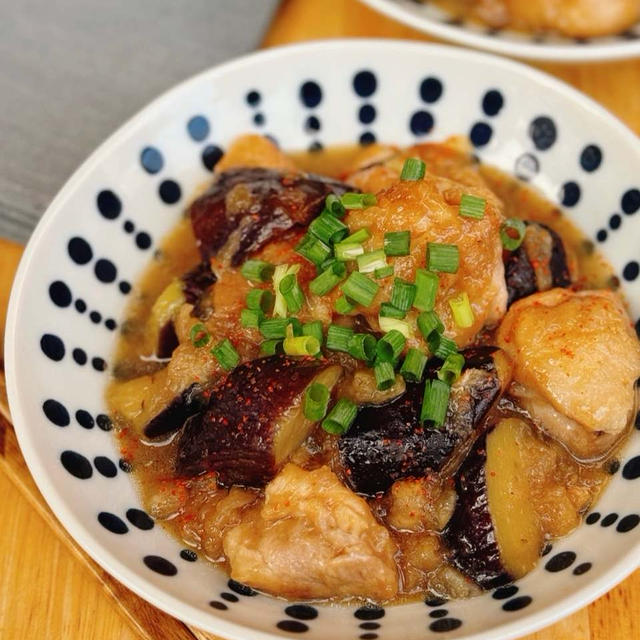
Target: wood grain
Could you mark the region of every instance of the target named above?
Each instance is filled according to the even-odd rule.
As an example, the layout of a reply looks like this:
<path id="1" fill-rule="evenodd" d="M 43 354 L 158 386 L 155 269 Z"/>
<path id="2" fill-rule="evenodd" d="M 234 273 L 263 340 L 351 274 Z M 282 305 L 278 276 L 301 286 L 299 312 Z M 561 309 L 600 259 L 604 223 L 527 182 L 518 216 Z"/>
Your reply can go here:
<path id="1" fill-rule="evenodd" d="M 107 574 L 76 546 L 44 503 L 22 459 L 10 424 L 0 417 L 0 491 L 5 498 L 0 503 L 0 605 L 0 638 L 33 637 L 72 640 L 91 638 L 197 640 L 217 640 L 215 636 L 189 628 L 146 603 Z M 264 41 L 264 46 L 328 37 L 361 36 L 402 38 L 430 40 L 423 34 L 381 16 L 353 0 L 284 0 Z M 631 577 L 594 603 L 546 629 L 528 636 L 522 640 L 629 640 L 639 637 L 637 622 L 640 609 L 640 571 L 636 571 Z M 640 131 L 640 60 L 588 65 L 537 65 L 591 95 L 613 111 L 636 131 Z M 4 315 L 12 275 L 21 252 L 20 246 L 0 240 L 0 338 L 4 328 Z M 9 416 L 3 394 L 3 377 L 0 372 L 0 413 Z"/>

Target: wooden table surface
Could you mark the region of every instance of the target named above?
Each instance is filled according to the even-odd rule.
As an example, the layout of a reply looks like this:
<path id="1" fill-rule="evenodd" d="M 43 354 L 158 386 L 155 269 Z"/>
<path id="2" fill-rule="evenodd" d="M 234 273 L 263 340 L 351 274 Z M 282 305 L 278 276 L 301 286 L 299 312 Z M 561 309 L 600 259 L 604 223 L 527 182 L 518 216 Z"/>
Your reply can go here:
<path id="1" fill-rule="evenodd" d="M 0 638 L 22 638 L 84 640 L 88 638 L 130 640 L 165 638 L 185 640 L 214 637 L 188 628 L 143 602 L 108 576 L 74 546 L 38 495 L 16 447 L 15 437 L 0 416 L 0 496 L 0 620 Z M 284 0 L 264 41 L 265 46 L 325 37 L 364 36 L 429 39 L 420 33 L 376 14 L 353 0 Z M 640 571 L 636 571 L 630 578 L 594 603 L 553 626 L 527 637 L 527 640 L 629 640 L 640 637 Z M 594 97 L 626 122 L 636 133 L 640 131 L 640 64 L 639 60 L 596 64 L 536 64 Z M 3 333 L 8 290 L 21 250 L 19 246 L 0 239 L 0 339 Z M 3 390 L 0 378 L 0 411 Z M 0 364 L 3 352 L 0 341 Z"/>

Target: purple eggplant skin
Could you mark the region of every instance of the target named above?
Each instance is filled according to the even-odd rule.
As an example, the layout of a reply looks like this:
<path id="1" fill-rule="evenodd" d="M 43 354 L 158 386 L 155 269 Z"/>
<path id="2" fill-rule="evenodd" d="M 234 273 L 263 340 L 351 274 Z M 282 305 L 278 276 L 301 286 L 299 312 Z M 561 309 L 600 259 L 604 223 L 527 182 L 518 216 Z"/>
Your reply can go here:
<path id="1" fill-rule="evenodd" d="M 410 476 L 422 476 L 428 471 L 439 471 L 482 429 L 483 420 L 506 386 L 495 364 L 494 357 L 499 350 L 494 347 L 474 347 L 461 352 L 466 357 L 463 375 L 453 389 L 445 423 L 441 428 L 419 423 L 425 383 L 407 383 L 405 393 L 384 405 L 361 407 L 351 428 L 338 442 L 341 462 L 346 471 L 346 480 L 354 491 L 367 496 L 373 496 L 390 488 L 396 480 Z M 427 366 L 426 378 L 433 379 L 442 362 L 432 359 Z"/>
<path id="2" fill-rule="evenodd" d="M 156 356 L 161 359 L 167 359 L 171 357 L 174 350 L 180 344 L 176 333 L 174 324 L 172 320 L 168 320 L 165 324 L 159 331 L 156 350 Z"/>
<path id="3" fill-rule="evenodd" d="M 450 560 L 457 568 L 470 577 L 480 586 L 485 589 L 492 589 L 515 580 L 503 566 L 488 503 L 485 471 L 487 454 L 486 445 L 486 431 L 478 439 L 456 475 L 456 490 L 458 498 L 454 512 L 443 532 L 443 538 L 450 550 Z"/>
<path id="4" fill-rule="evenodd" d="M 199 310 L 203 299 L 208 290 L 216 283 L 217 277 L 212 271 L 208 261 L 203 261 L 181 276 L 182 290 L 187 303 L 194 305 L 194 310 L 192 314 L 197 317 L 202 317 L 202 310 Z"/>
<path id="5" fill-rule="evenodd" d="M 226 486 L 237 485 L 261 487 L 274 477 L 278 470 L 274 448 L 275 425 L 279 416 L 289 409 L 323 365 L 322 361 L 312 358 L 294 358 L 278 355 L 250 361 L 239 365 L 211 390 L 206 410 L 189 421 L 180 437 L 176 465 L 176 472 L 182 476 L 194 476 L 207 471 L 217 471 L 219 483 Z"/>
<path id="6" fill-rule="evenodd" d="M 171 403 L 150 420 L 145 426 L 143 430 L 144 435 L 148 438 L 156 438 L 167 435 L 181 428 L 191 417 L 195 415 L 203 409 L 206 403 L 203 393 L 203 389 L 201 385 L 194 383 L 188 387 L 173 399 Z"/>
<path id="7" fill-rule="evenodd" d="M 323 210 L 326 197 L 332 193 L 340 195 L 348 191 L 355 191 L 349 185 L 323 177 L 264 168 L 241 168 L 220 172 L 207 192 L 193 202 L 189 211 L 195 237 L 203 260 L 213 257 L 223 248 L 232 235 L 234 244 L 230 253 L 230 266 L 237 267 L 251 255 L 269 242 L 277 240 L 293 229 L 303 229 Z"/>

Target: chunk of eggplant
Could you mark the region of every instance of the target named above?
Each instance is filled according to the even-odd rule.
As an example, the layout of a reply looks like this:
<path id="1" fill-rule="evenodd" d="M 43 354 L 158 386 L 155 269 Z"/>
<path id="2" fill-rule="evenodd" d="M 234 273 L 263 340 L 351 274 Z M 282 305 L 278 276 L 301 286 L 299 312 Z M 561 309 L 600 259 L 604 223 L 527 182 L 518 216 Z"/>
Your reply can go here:
<path id="1" fill-rule="evenodd" d="M 180 438 L 176 467 L 178 474 L 193 476 L 205 471 L 216 471 L 220 484 L 260 487 L 274 477 L 292 453 L 308 436 L 315 424 L 304 417 L 302 402 L 304 390 L 314 381 L 321 382 L 331 389 L 342 375 L 342 367 L 310 358 L 296 359 L 282 356 L 274 356 L 247 362 L 237 367 L 211 391 L 207 410 L 189 420 Z"/>
<path id="2" fill-rule="evenodd" d="M 541 223 L 531 222 L 526 222 L 527 227 L 522 245 L 515 251 L 508 253 L 505 263 L 505 277 L 508 294 L 508 305 L 522 298 L 539 291 L 545 291 L 555 287 L 567 288 L 571 283 L 571 278 L 566 251 L 562 239 L 553 229 Z"/>
<path id="3" fill-rule="evenodd" d="M 361 408 L 351 429 L 338 442 L 341 461 L 347 472 L 347 481 L 356 492 L 370 496 L 386 491 L 396 480 L 409 476 L 421 476 L 428 470 L 440 470 L 460 457 L 471 439 L 482 430 L 484 417 L 507 386 L 511 375 L 510 365 L 500 350 L 494 347 L 480 347 L 464 350 L 465 366 L 462 376 L 453 386 L 445 423 L 441 428 L 422 425 L 419 420 L 425 384 L 407 384 L 405 393 L 383 406 L 365 406 Z M 434 378 L 440 362 L 433 360 L 427 366 L 427 378 Z"/>
<path id="4" fill-rule="evenodd" d="M 187 420 L 202 410 L 206 404 L 202 386 L 195 383 L 185 389 L 171 401 L 169 405 L 152 418 L 145 426 L 143 430 L 144 435 L 149 438 L 157 438 L 168 434 L 181 428 Z"/>
<path id="5" fill-rule="evenodd" d="M 217 281 L 217 277 L 212 271 L 208 261 L 203 261 L 186 273 L 181 277 L 183 294 L 187 303 L 194 305 L 193 316 L 203 319 L 209 314 L 205 304 L 205 295 L 212 285 Z"/>
<path id="6" fill-rule="evenodd" d="M 451 562 L 484 589 L 494 588 L 522 577 L 536 565 L 544 544 L 543 530 L 530 493 L 526 457 L 521 452 L 520 439 L 527 436 L 527 425 L 517 419 L 503 419 L 492 430 L 481 435 L 456 475 L 456 487 L 458 499 L 454 513 L 442 535 L 451 551 Z"/>
<path id="7" fill-rule="evenodd" d="M 293 228 L 304 228 L 322 211 L 326 197 L 331 193 L 339 195 L 354 189 L 345 184 L 322 177 L 263 168 L 239 168 L 220 173 L 209 190 L 190 206 L 190 215 L 194 233 L 202 256 L 204 260 L 216 255 L 230 240 L 234 245 L 228 248 L 230 266 L 239 266 L 249 255 Z"/>

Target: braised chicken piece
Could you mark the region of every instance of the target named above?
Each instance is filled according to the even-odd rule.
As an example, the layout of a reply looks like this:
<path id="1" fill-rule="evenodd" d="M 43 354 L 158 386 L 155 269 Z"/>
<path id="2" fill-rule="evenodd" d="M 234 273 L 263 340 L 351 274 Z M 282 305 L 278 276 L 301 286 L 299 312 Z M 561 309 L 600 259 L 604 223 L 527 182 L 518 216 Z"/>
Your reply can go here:
<path id="1" fill-rule="evenodd" d="M 563 443 L 578 458 L 584 460 L 596 459 L 606 454 L 631 423 L 635 405 L 635 383 L 640 373 L 640 348 L 633 332 L 629 318 L 616 295 L 606 291 L 586 291 L 577 293 L 561 289 L 554 289 L 547 292 L 532 295 L 514 304 L 503 321 L 497 335 L 497 343 L 514 360 L 514 382 L 509 392 L 529 414 L 539 427 Z"/>
<path id="2" fill-rule="evenodd" d="M 346 488 L 327 467 L 306 471 L 289 463 L 266 488 L 264 506 L 256 517 L 230 530 L 224 537 L 224 551 L 229 561 L 231 577 L 256 588 L 290 598 L 320 598 L 356 596 L 382 601 L 392 598 L 398 592 L 398 576 L 394 556 L 396 549 L 386 528 L 376 522 L 366 502 Z"/>

